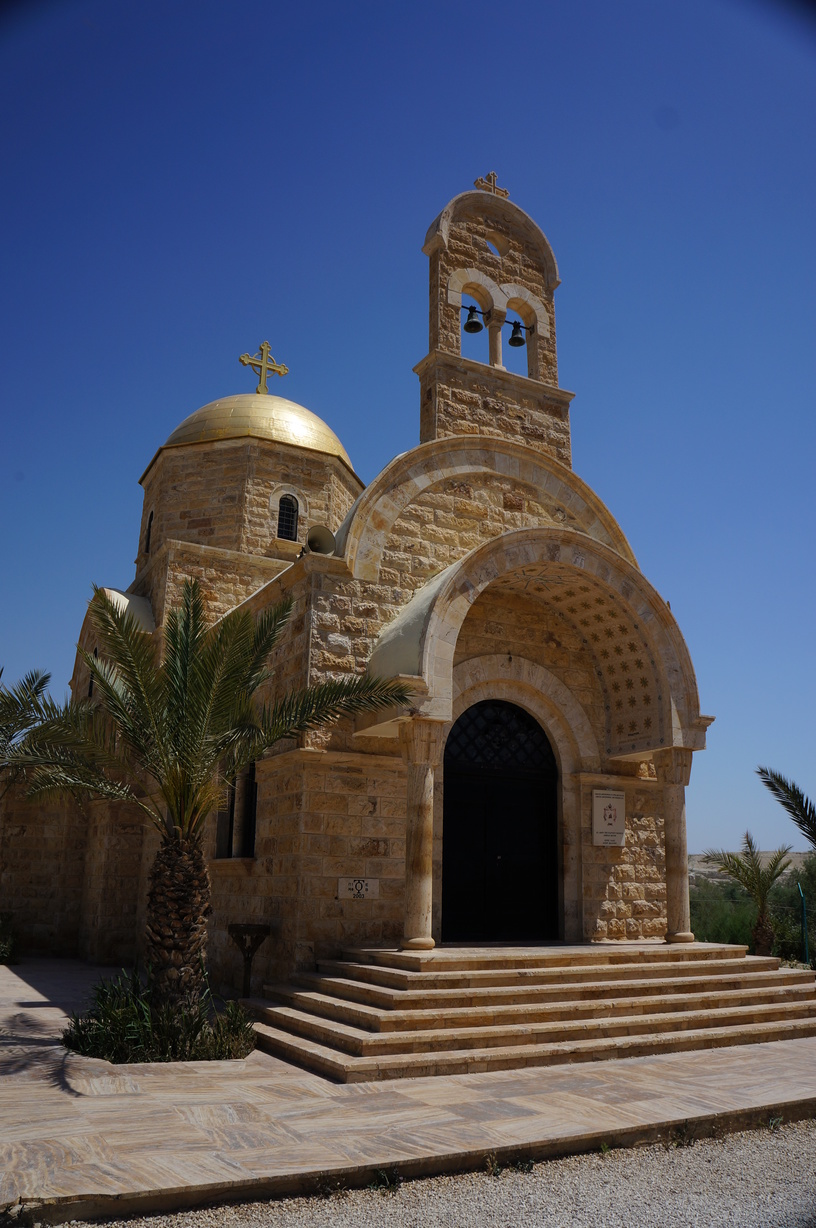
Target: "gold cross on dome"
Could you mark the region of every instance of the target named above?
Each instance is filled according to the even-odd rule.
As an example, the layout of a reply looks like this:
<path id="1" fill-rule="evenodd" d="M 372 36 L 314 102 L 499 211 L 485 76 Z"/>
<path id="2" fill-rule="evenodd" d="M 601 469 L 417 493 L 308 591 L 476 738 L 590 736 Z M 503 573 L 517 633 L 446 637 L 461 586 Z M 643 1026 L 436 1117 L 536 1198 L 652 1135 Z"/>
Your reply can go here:
<path id="1" fill-rule="evenodd" d="M 259 377 L 259 383 L 256 389 L 256 394 L 269 394 L 267 383 L 268 378 L 272 374 L 283 376 L 287 374 L 289 369 L 283 364 L 278 364 L 270 355 L 270 344 L 265 340 L 260 346 L 259 353 L 252 357 L 248 354 L 241 355 L 239 360 L 242 365 L 250 367 Z"/>
<path id="2" fill-rule="evenodd" d="M 497 185 L 497 175 L 495 171 L 491 171 L 486 177 L 481 177 L 474 181 L 474 187 L 491 193 L 503 198 L 509 198 L 509 191 Z"/>

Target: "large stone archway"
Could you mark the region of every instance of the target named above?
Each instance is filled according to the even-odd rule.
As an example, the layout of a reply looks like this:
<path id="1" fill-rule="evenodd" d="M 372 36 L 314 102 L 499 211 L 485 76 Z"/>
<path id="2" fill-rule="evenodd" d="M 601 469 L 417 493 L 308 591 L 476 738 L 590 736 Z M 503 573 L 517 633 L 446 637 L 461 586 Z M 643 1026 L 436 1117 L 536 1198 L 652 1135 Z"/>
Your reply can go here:
<path id="1" fill-rule="evenodd" d="M 434 769 L 438 765 L 446 730 L 454 719 L 455 661 L 460 632 L 474 604 L 484 592 L 519 593 L 557 615 L 578 639 L 600 700 L 593 739 L 598 749 L 589 756 L 578 754 L 577 775 L 614 778 L 634 771 L 635 764 L 650 761 L 661 789 L 662 815 L 655 819 L 665 853 L 667 932 L 670 940 L 689 941 L 684 793 L 693 749 L 703 749 L 709 719 L 700 715 L 695 677 L 686 645 L 666 603 L 632 564 L 602 544 L 574 531 L 541 528 L 512 532 L 477 549 L 430 581 L 383 631 L 370 660 L 373 671 L 410 677 L 418 694 L 411 723 L 434 730 L 435 758 L 424 763 L 426 797 L 432 794 Z M 426 852 L 422 941 L 431 941 L 432 884 L 426 880 L 431 857 Z M 569 704 L 561 716 L 573 743 L 586 736 L 586 722 Z M 539 678 L 526 686 L 544 705 L 563 680 Z M 432 844 L 432 805 L 426 805 L 422 836 L 416 833 L 416 848 Z M 580 898 L 573 897 L 570 933 L 586 937 L 586 914 L 579 927 Z M 585 883 L 574 896 L 586 895 Z M 409 800 L 409 848 L 412 813 Z M 647 904 L 634 898 L 633 907 Z"/>

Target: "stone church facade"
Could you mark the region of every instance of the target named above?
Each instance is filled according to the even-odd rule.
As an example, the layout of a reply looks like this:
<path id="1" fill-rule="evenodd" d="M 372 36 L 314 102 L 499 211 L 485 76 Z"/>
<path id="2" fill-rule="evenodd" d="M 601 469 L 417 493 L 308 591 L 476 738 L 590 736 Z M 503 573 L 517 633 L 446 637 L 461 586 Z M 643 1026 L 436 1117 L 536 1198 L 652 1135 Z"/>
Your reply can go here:
<path id="1" fill-rule="evenodd" d="M 295 606 L 276 656 L 269 699 L 289 688 L 367 670 L 410 683 L 412 703 L 278 746 L 239 781 L 228 808 L 211 818 L 207 841 L 213 898 L 209 953 L 216 986 L 238 986 L 240 959 L 226 932 L 229 923 L 264 923 L 273 930 L 255 960 L 256 980 L 282 976 L 354 945 L 428 950 L 441 943 L 690 941 L 684 795 L 694 752 L 704 748 L 706 727 L 689 653 L 669 607 L 645 578 L 614 516 L 572 469 L 569 408 L 572 395 L 558 385 L 554 297 L 560 279 L 552 250 L 538 226 L 490 178 L 452 200 L 430 227 L 423 248 L 430 265 L 430 351 L 415 368 L 420 384 L 420 440 L 364 487 L 335 433 L 311 412 L 267 391 L 229 396 L 191 414 L 160 447 L 141 479 L 144 501 L 134 582 L 115 598 L 158 635 L 186 577 L 199 577 L 212 620 L 239 606 L 259 613 L 288 595 Z M 107 803 L 32 808 L 8 796 L 0 813 L 0 888 L 26 945 L 115 963 L 135 956 L 156 836 L 139 816 Z M 464 298 L 479 307 L 467 317 L 487 330 L 486 363 L 461 356 Z M 505 370 L 501 355 L 515 317 L 514 343 L 526 346 L 527 375 Z M 599 806 L 611 797 L 620 810 L 614 840 L 599 832 Z M 79 658 L 71 684 L 74 696 L 88 695 L 89 677 Z M 86 618 L 79 643 L 93 654 L 93 630 Z"/>

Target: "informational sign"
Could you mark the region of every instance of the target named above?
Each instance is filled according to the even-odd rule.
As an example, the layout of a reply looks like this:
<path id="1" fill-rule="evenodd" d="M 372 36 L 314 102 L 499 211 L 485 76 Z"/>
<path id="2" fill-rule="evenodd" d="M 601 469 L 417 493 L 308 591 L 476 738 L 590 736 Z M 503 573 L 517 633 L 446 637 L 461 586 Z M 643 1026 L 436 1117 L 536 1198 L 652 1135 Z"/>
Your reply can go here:
<path id="1" fill-rule="evenodd" d="M 625 845 L 625 792 L 616 790 L 594 789 L 592 795 L 593 844 L 608 847 Z"/>
<path id="2" fill-rule="evenodd" d="M 379 879 L 357 877 L 351 878 L 338 878 L 338 899 L 349 899 L 358 900 L 378 898 L 379 894 Z"/>

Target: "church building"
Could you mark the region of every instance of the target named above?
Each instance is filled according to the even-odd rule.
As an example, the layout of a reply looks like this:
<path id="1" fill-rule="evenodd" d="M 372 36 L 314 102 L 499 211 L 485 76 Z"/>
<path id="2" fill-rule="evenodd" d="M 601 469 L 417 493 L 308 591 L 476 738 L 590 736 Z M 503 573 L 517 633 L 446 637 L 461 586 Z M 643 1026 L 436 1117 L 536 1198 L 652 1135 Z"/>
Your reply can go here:
<path id="1" fill-rule="evenodd" d="M 694 752 L 703 749 L 710 718 L 702 715 L 689 651 L 668 605 L 646 579 L 615 517 L 571 467 L 570 393 L 558 385 L 554 300 L 560 277 L 553 251 L 537 225 L 490 176 L 453 199 L 431 224 L 422 247 L 430 268 L 429 350 L 415 368 L 419 384 L 419 440 L 365 487 L 331 426 L 277 392 L 286 387 L 267 345 L 240 360 L 257 373 L 257 389 L 217 399 L 185 418 L 156 451 L 140 478 L 144 499 L 133 583 L 113 597 L 157 636 L 187 577 L 198 577 L 213 621 L 239 606 L 257 613 L 290 596 L 295 606 L 275 655 L 268 699 L 286 689 L 367 671 L 409 683 L 412 702 L 279 745 L 240 779 L 228 807 L 212 817 L 206 840 L 212 886 L 209 956 L 215 988 L 240 988 L 241 961 L 227 928 L 240 923 L 271 928 L 255 959 L 253 985 L 289 977 L 353 947 L 423 952 L 454 945 L 691 943 L 684 798 Z M 156 835 L 139 815 L 102 801 L 80 810 L 54 803 L 32 821 L 22 800 L 9 799 L 0 817 L 1 895 L 29 949 L 60 951 L 117 964 L 136 956 Z M 484 362 L 462 356 L 462 332 L 484 332 Z M 502 348 L 526 351 L 526 375 L 505 369 Z M 89 673 L 79 657 L 71 684 L 76 697 L 89 694 Z M 94 631 L 86 617 L 78 642 L 93 655 Z"/>

